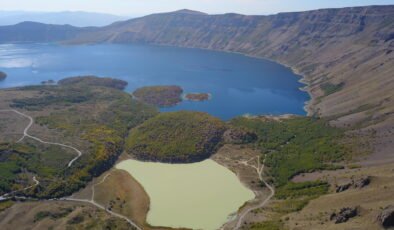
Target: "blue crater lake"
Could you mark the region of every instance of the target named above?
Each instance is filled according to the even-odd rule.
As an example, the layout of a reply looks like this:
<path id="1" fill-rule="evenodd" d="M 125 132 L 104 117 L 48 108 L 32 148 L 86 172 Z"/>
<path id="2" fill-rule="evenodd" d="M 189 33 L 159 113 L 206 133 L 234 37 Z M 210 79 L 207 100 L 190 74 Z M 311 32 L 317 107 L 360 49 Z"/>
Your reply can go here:
<path id="1" fill-rule="evenodd" d="M 275 115 L 288 113 L 304 115 L 304 104 L 309 98 L 308 94 L 298 89 L 304 85 L 298 82 L 299 76 L 295 75 L 290 69 L 274 62 L 245 56 L 239 54 L 193 49 L 145 45 L 89 45 L 67 46 L 52 44 L 1 44 L 0 49 L 0 70 L 9 74 L 6 80 L 0 82 L 0 88 L 4 88 L 37 84 L 47 80 L 59 80 L 65 77 L 87 75 L 94 75 L 118 78 L 129 82 L 126 92 L 131 92 L 140 87 L 154 85 L 180 85 L 186 93 L 191 92 L 206 92 L 212 95 L 211 100 L 202 102 L 185 101 L 173 107 L 160 109 L 164 111 L 189 110 L 203 111 L 226 120 L 239 115 L 248 114 L 271 114 Z"/>

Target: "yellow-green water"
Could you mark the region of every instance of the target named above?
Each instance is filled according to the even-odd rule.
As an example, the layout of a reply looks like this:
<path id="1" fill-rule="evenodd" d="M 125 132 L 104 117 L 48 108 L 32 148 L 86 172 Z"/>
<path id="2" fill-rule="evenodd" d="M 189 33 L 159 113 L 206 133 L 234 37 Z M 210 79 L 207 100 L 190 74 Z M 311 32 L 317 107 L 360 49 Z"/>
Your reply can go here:
<path id="1" fill-rule="evenodd" d="M 144 188 L 150 198 L 150 210 L 147 218 L 147 222 L 154 226 L 182 227 L 196 229 L 212 230 L 220 228 L 234 212 L 247 201 L 254 198 L 254 193 L 241 184 L 236 175 L 226 168 L 218 164 L 212 160 L 209 159 L 202 162 L 190 164 L 170 164 L 147 162 L 142 162 L 134 160 L 127 160 L 116 165 L 116 168 L 125 170 L 131 174 Z"/>

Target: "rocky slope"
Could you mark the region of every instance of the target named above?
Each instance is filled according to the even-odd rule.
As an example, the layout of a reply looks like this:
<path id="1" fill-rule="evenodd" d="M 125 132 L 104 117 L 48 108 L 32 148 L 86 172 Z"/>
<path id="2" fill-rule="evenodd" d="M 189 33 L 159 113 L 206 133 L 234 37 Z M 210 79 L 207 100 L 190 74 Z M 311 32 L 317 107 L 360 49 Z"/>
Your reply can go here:
<path id="1" fill-rule="evenodd" d="M 376 153 L 386 155 L 394 148 L 394 143 L 389 140 L 393 138 L 394 120 L 394 74 L 394 5 L 319 10 L 294 13 L 284 13 L 268 16 L 250 16 L 235 14 L 212 15 L 186 10 L 169 13 L 151 15 L 144 17 L 116 23 L 106 27 L 90 28 L 60 27 L 40 24 L 33 27 L 22 24 L 11 27 L 0 27 L 0 42 L 26 40 L 26 31 L 33 35 L 31 41 L 60 41 L 73 44 L 90 43 L 147 43 L 209 49 L 236 52 L 277 61 L 292 68 L 303 76 L 313 99 L 308 107 L 310 115 L 316 115 L 331 118 L 334 125 L 349 127 L 357 134 L 374 136 L 373 143 Z"/>

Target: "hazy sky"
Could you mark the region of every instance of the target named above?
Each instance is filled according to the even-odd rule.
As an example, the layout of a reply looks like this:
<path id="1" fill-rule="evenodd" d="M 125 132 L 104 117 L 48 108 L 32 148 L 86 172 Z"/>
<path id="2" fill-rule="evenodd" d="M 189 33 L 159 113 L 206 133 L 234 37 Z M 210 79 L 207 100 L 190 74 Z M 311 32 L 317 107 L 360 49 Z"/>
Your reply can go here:
<path id="1" fill-rule="evenodd" d="M 369 5 L 383 5 L 394 4 L 394 0 L 0 0 L 0 10 L 13 10 L 36 11 L 79 11 L 102 12 L 114 14 L 139 16 L 159 12 L 166 12 L 184 8 L 202 11 L 209 13 L 219 13 L 234 12 L 246 14 L 271 14 L 279 12 L 298 11 L 324 8 Z"/>

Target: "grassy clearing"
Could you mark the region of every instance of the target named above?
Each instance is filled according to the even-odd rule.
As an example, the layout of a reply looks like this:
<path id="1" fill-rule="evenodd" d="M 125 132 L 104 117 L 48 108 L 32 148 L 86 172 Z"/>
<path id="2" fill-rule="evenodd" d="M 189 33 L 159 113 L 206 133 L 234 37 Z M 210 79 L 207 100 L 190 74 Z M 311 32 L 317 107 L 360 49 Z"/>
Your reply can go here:
<path id="1" fill-rule="evenodd" d="M 335 93 L 339 91 L 344 87 L 345 83 L 343 82 L 342 82 L 338 84 L 326 83 L 321 84 L 320 87 L 324 92 L 325 96 L 327 96 L 331 94 Z"/>

